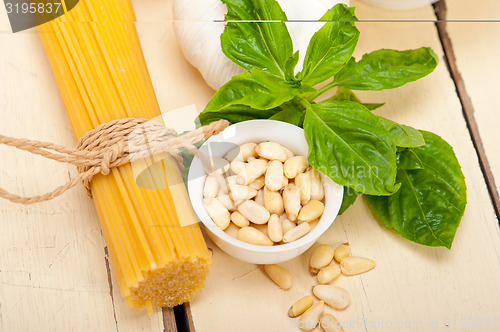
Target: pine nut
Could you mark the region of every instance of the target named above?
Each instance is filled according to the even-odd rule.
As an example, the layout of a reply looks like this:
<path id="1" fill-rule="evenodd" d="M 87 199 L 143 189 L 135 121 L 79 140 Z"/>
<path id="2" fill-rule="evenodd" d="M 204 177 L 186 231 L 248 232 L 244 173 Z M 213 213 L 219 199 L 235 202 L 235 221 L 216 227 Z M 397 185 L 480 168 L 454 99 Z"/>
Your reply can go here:
<path id="1" fill-rule="evenodd" d="M 307 311 L 303 313 L 299 320 L 299 324 L 300 328 L 306 331 L 309 331 L 314 329 L 319 323 L 320 317 L 322 316 L 324 309 L 324 303 L 323 301 L 319 301 L 308 309 Z"/>
<path id="2" fill-rule="evenodd" d="M 309 262 L 309 269 L 312 274 L 318 274 L 319 270 L 328 265 L 332 262 L 334 255 L 334 248 L 326 244 L 322 244 L 315 248 L 311 255 Z"/>
<path id="3" fill-rule="evenodd" d="M 289 231 L 295 228 L 296 226 L 295 224 L 287 219 L 283 219 L 285 220 L 282 220 L 282 226 L 284 235 L 285 234 Z"/>
<path id="4" fill-rule="evenodd" d="M 260 205 L 254 201 L 250 200 L 246 200 L 239 205 L 237 209 L 244 216 L 250 221 L 257 224 L 266 224 L 270 217 L 270 213 L 264 206 Z"/>
<path id="5" fill-rule="evenodd" d="M 288 184 L 286 188 L 284 189 L 283 193 L 283 197 L 284 207 L 287 214 L 287 218 L 291 221 L 295 221 L 298 215 L 301 208 L 300 201 L 300 193 L 298 187 L 293 184 Z"/>
<path id="6" fill-rule="evenodd" d="M 229 194 L 235 202 L 240 200 L 244 200 L 253 198 L 257 194 L 256 190 L 247 186 L 243 185 L 234 184 L 229 186 L 230 190 Z"/>
<path id="7" fill-rule="evenodd" d="M 281 147 L 285 150 L 287 157 L 287 159 L 289 159 L 295 156 L 295 155 L 292 151 L 287 148 L 283 146 Z"/>
<path id="8" fill-rule="evenodd" d="M 336 247 L 334 255 L 335 260 L 340 263 L 342 260 L 344 258 L 350 255 L 350 247 L 348 242 L 341 244 L 340 245 Z"/>
<path id="9" fill-rule="evenodd" d="M 234 223 L 230 223 L 228 227 L 224 230 L 225 233 L 234 238 L 236 238 L 240 227 L 236 226 Z"/>
<path id="10" fill-rule="evenodd" d="M 234 175 L 230 176 L 225 179 L 225 181 L 227 184 L 229 186 L 237 184 L 240 184 L 236 181 L 238 180 L 238 176 Z"/>
<path id="11" fill-rule="evenodd" d="M 283 167 L 285 176 L 289 179 L 294 179 L 298 174 L 302 173 L 306 170 L 308 166 L 308 162 L 306 157 L 304 156 L 296 156 L 294 157 L 289 159 L 285 162 Z"/>
<path id="12" fill-rule="evenodd" d="M 241 161 L 234 161 L 230 163 L 230 168 L 232 173 L 236 175 L 237 175 L 239 174 L 245 170 L 245 163 Z"/>
<path id="13" fill-rule="evenodd" d="M 269 237 L 268 231 L 268 227 L 267 223 L 265 224 L 252 224 L 251 228 L 252 227 L 253 227 L 265 234 L 265 235 Z"/>
<path id="14" fill-rule="evenodd" d="M 264 198 L 264 189 L 259 189 L 254 199 L 256 203 L 257 203 L 263 206 L 265 205 Z"/>
<path id="15" fill-rule="evenodd" d="M 267 189 L 267 187 L 264 187 L 263 195 L 264 203 L 265 208 L 271 213 L 273 214 L 277 214 L 279 215 L 283 213 L 284 209 L 284 204 L 282 196 L 278 192 Z"/>
<path id="16" fill-rule="evenodd" d="M 307 173 L 299 173 L 295 179 L 295 183 L 298 188 L 299 187 L 301 204 L 305 205 L 310 201 L 311 197 L 311 182 L 310 175 Z"/>
<path id="17" fill-rule="evenodd" d="M 293 318 L 297 317 L 301 315 L 313 305 L 314 301 L 314 297 L 309 295 L 302 298 L 294 303 L 290 308 L 288 312 L 288 316 L 292 318 Z"/>
<path id="18" fill-rule="evenodd" d="M 219 185 L 215 176 L 211 175 L 208 175 L 205 180 L 205 182 L 203 192 L 204 197 L 216 197 L 219 190 Z"/>
<path id="19" fill-rule="evenodd" d="M 241 145 L 240 146 L 235 148 L 229 152 L 227 153 L 225 158 L 231 162 L 234 161 L 247 161 L 248 158 L 253 156 L 254 157 L 256 156 L 255 149 L 257 145 L 258 144 L 249 142 Z"/>
<path id="20" fill-rule="evenodd" d="M 324 190 L 320 175 L 318 171 L 313 169 L 312 169 L 307 172 L 310 174 L 311 184 L 311 199 L 317 200 L 321 201 L 324 197 Z"/>
<path id="21" fill-rule="evenodd" d="M 251 183 L 261 176 L 266 172 L 267 168 L 267 161 L 263 159 L 255 159 L 245 164 L 244 171 L 238 174 L 238 181 L 244 181 L 243 184 L 247 185 Z"/>
<path id="22" fill-rule="evenodd" d="M 290 230 L 283 235 L 283 242 L 285 243 L 289 243 L 299 239 L 300 238 L 306 235 L 310 231 L 310 227 L 308 223 L 303 223 L 299 225 Z"/>
<path id="23" fill-rule="evenodd" d="M 261 157 L 270 160 L 278 160 L 284 163 L 287 159 L 287 153 L 283 147 L 279 143 L 273 142 L 265 142 L 258 144 L 254 151 Z"/>
<path id="24" fill-rule="evenodd" d="M 333 308 L 339 310 L 345 309 L 350 303 L 350 296 L 348 292 L 344 289 L 333 285 L 317 285 L 313 287 L 313 294 L 318 298 Z"/>
<path id="25" fill-rule="evenodd" d="M 234 211 L 231 215 L 230 219 L 236 226 L 240 227 L 240 228 L 249 226 L 249 220 L 245 217 L 239 212 L 238 211 Z"/>
<path id="26" fill-rule="evenodd" d="M 364 273 L 374 268 L 376 264 L 373 260 L 367 258 L 359 257 L 347 256 L 349 257 L 344 257 L 341 261 L 340 265 L 343 275 L 356 275 Z"/>
<path id="27" fill-rule="evenodd" d="M 291 288 L 293 284 L 293 279 L 290 273 L 284 268 L 278 265 L 274 264 L 270 264 L 268 265 L 264 265 L 264 269 L 266 273 L 274 283 L 278 285 L 281 289 L 287 290 Z"/>
<path id="28" fill-rule="evenodd" d="M 287 186 L 289 182 L 288 177 L 287 179 L 284 175 L 283 180 L 283 182 L 281 187 L 280 189 L 286 188 L 286 186 Z"/>
<path id="29" fill-rule="evenodd" d="M 319 284 L 327 284 L 334 280 L 335 279 L 340 275 L 341 271 L 340 267 L 337 265 L 330 265 L 325 267 L 324 267 L 318 272 L 317 276 L 317 280 Z"/>
<path id="30" fill-rule="evenodd" d="M 265 178 L 266 177 L 262 176 L 256 179 L 256 180 L 249 184 L 249 188 L 250 187 L 254 189 L 259 190 L 263 188 L 265 184 Z"/>
<path id="31" fill-rule="evenodd" d="M 273 191 L 277 191 L 281 189 L 283 184 L 283 165 L 280 161 L 274 160 L 269 162 L 267 170 L 265 176 L 265 185 L 267 189 Z"/>
<path id="32" fill-rule="evenodd" d="M 204 206 L 207 212 L 216 225 L 221 229 L 224 230 L 229 226 L 230 222 L 230 216 L 229 212 L 224 205 L 215 198 L 211 197 L 206 197 L 203 201 Z"/>
<path id="33" fill-rule="evenodd" d="M 265 246 L 271 246 L 274 244 L 272 240 L 265 234 L 257 229 L 252 227 L 242 227 L 244 228 L 240 228 L 237 235 L 237 239 L 244 242 L 252 244 L 260 245 Z"/>
<path id="34" fill-rule="evenodd" d="M 236 207 L 233 201 L 229 195 L 222 195 L 217 197 L 217 200 L 223 204 L 229 211 L 235 211 L 236 209 Z"/>
<path id="35" fill-rule="evenodd" d="M 218 196 L 226 195 L 229 193 L 228 184 L 226 181 L 226 178 L 221 174 L 214 173 L 210 174 L 212 175 L 216 178 L 219 188 L 217 195 Z"/>
<path id="36" fill-rule="evenodd" d="M 309 222 L 310 228 L 310 230 L 312 230 L 316 227 L 319 222 L 319 219 L 316 219 L 316 220 Z"/>
<path id="37" fill-rule="evenodd" d="M 324 210 L 324 204 L 320 201 L 315 200 L 311 200 L 311 201 L 301 208 L 301 209 L 297 218 L 299 223 L 304 222 L 310 222 L 316 219 L 317 219 L 323 214 Z"/>
<path id="38" fill-rule="evenodd" d="M 279 220 L 279 216 L 276 214 L 272 214 L 268 222 L 268 235 L 273 242 L 279 242 L 282 240 L 283 236 L 283 230 L 281 221 Z"/>
<path id="39" fill-rule="evenodd" d="M 320 324 L 324 332 L 345 332 L 341 322 L 338 321 L 336 317 L 328 313 L 326 313 L 321 316 L 320 320 Z"/>

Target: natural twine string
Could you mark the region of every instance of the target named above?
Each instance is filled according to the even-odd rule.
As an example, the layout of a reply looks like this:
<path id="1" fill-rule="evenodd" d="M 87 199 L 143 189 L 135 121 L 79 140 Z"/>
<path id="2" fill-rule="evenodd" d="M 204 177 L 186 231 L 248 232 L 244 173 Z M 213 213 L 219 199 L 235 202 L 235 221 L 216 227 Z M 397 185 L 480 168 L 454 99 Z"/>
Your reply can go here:
<path id="1" fill-rule="evenodd" d="M 31 204 L 51 200 L 82 182 L 91 197 L 90 184 L 93 177 L 98 174 L 107 175 L 111 169 L 141 158 L 145 158 L 160 153 L 167 153 L 173 156 L 182 169 L 182 157 L 179 149 L 183 147 L 189 150 L 195 149 L 194 144 L 217 134 L 226 128 L 229 123 L 224 119 L 199 128 L 183 135 L 178 136 L 175 130 L 166 127 L 158 122 L 142 118 L 125 118 L 105 123 L 88 132 L 78 141 L 77 148 L 69 148 L 52 143 L 16 138 L 0 135 L 0 143 L 63 163 L 68 163 L 76 166 L 79 174 L 65 184 L 45 194 L 31 197 L 24 197 L 8 192 L 0 187 L 0 198 L 6 199 L 12 202 L 22 204 Z"/>

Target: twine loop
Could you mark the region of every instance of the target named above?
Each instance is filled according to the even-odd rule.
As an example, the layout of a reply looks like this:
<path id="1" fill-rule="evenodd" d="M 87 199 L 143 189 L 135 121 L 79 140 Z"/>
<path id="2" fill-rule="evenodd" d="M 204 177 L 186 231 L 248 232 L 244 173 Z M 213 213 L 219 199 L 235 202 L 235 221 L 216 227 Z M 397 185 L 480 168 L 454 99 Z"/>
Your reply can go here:
<path id="1" fill-rule="evenodd" d="M 0 188 L 0 198 L 6 199 L 12 202 L 22 204 L 31 204 L 51 200 L 82 182 L 87 189 L 87 193 L 91 197 L 90 185 L 93 177 L 99 174 L 108 175 L 111 169 L 139 159 L 146 158 L 161 153 L 167 153 L 175 159 L 181 170 L 183 170 L 183 162 L 180 148 L 191 150 L 195 149 L 194 144 L 217 134 L 226 128 L 230 124 L 225 120 L 220 120 L 179 136 L 175 130 L 166 127 L 160 123 L 149 119 L 141 118 L 125 118 L 103 123 L 80 138 L 76 148 L 70 148 L 48 142 L 43 142 L 16 138 L 0 135 L 0 143 L 44 157 L 58 162 L 71 164 L 76 166 L 79 174 L 68 182 L 48 193 L 31 197 L 25 197 L 14 194 Z"/>

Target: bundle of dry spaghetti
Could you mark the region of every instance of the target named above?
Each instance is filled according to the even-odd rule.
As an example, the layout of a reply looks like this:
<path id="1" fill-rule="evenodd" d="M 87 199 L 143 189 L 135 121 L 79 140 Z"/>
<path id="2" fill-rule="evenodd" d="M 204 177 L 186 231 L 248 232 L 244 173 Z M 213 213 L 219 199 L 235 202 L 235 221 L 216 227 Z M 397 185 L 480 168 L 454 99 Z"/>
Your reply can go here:
<path id="1" fill-rule="evenodd" d="M 118 280 L 120 290 L 128 304 L 139 307 L 146 306 L 150 311 L 153 306 L 173 306 L 190 300 L 196 290 L 202 287 L 211 264 L 211 258 L 190 203 L 177 165 L 171 156 L 141 172 L 141 180 L 150 188 L 166 188 L 162 189 L 149 189 L 137 185 L 132 164 L 126 164 L 112 169 L 108 175 L 96 175 L 91 182 L 91 190 L 98 213 L 114 271 Z M 66 14 L 39 27 L 39 33 L 52 67 L 75 135 L 77 139 L 99 125 L 115 119 L 130 118 L 154 118 L 160 116 L 160 112 L 134 25 L 135 18 L 130 0 L 81 0 L 78 5 Z"/>

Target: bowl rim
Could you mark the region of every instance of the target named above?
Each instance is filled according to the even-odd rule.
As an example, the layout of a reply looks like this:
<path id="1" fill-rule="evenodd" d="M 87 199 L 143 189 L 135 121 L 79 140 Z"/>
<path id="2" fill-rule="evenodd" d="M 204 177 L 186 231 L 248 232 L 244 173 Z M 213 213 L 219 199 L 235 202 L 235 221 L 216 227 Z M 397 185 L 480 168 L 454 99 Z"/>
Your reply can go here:
<path id="1" fill-rule="evenodd" d="M 263 246 L 244 242 L 228 234 L 217 226 L 209 216 L 202 204 L 203 195 L 201 195 L 200 204 L 194 202 L 196 198 L 192 192 L 196 190 L 195 185 L 196 181 L 191 181 L 194 175 L 193 168 L 197 163 L 202 164 L 198 157 L 194 156 L 188 174 L 188 194 L 192 205 L 198 218 L 208 230 L 220 239 L 234 246 L 250 251 L 261 253 L 280 253 L 287 252 L 292 249 L 308 245 L 311 241 L 315 242 L 332 224 L 338 215 L 338 209 L 329 220 L 324 219 L 322 214 L 316 226 L 306 235 L 294 241 L 284 244 L 278 244 L 271 246 Z M 304 136 L 304 130 L 297 126 L 281 121 L 265 119 L 257 119 L 255 120 L 249 120 L 236 123 L 229 126 L 222 132 L 209 138 L 200 146 L 200 150 L 207 145 L 214 142 L 227 141 L 222 138 L 226 130 L 235 132 L 239 127 L 246 126 L 252 126 L 265 123 L 267 124 L 271 123 L 279 128 L 286 128 L 294 131 L 298 134 Z M 319 174 L 320 173 L 324 187 L 331 186 L 337 186 L 344 188 L 335 182 L 318 170 Z M 343 189 L 339 196 L 340 203 L 339 210 L 343 197 Z M 326 193 L 325 195 L 325 208 L 326 206 Z M 254 143 L 259 143 L 257 139 Z M 288 148 L 284 143 L 282 145 Z M 228 149 L 224 154 L 230 151 Z"/>

